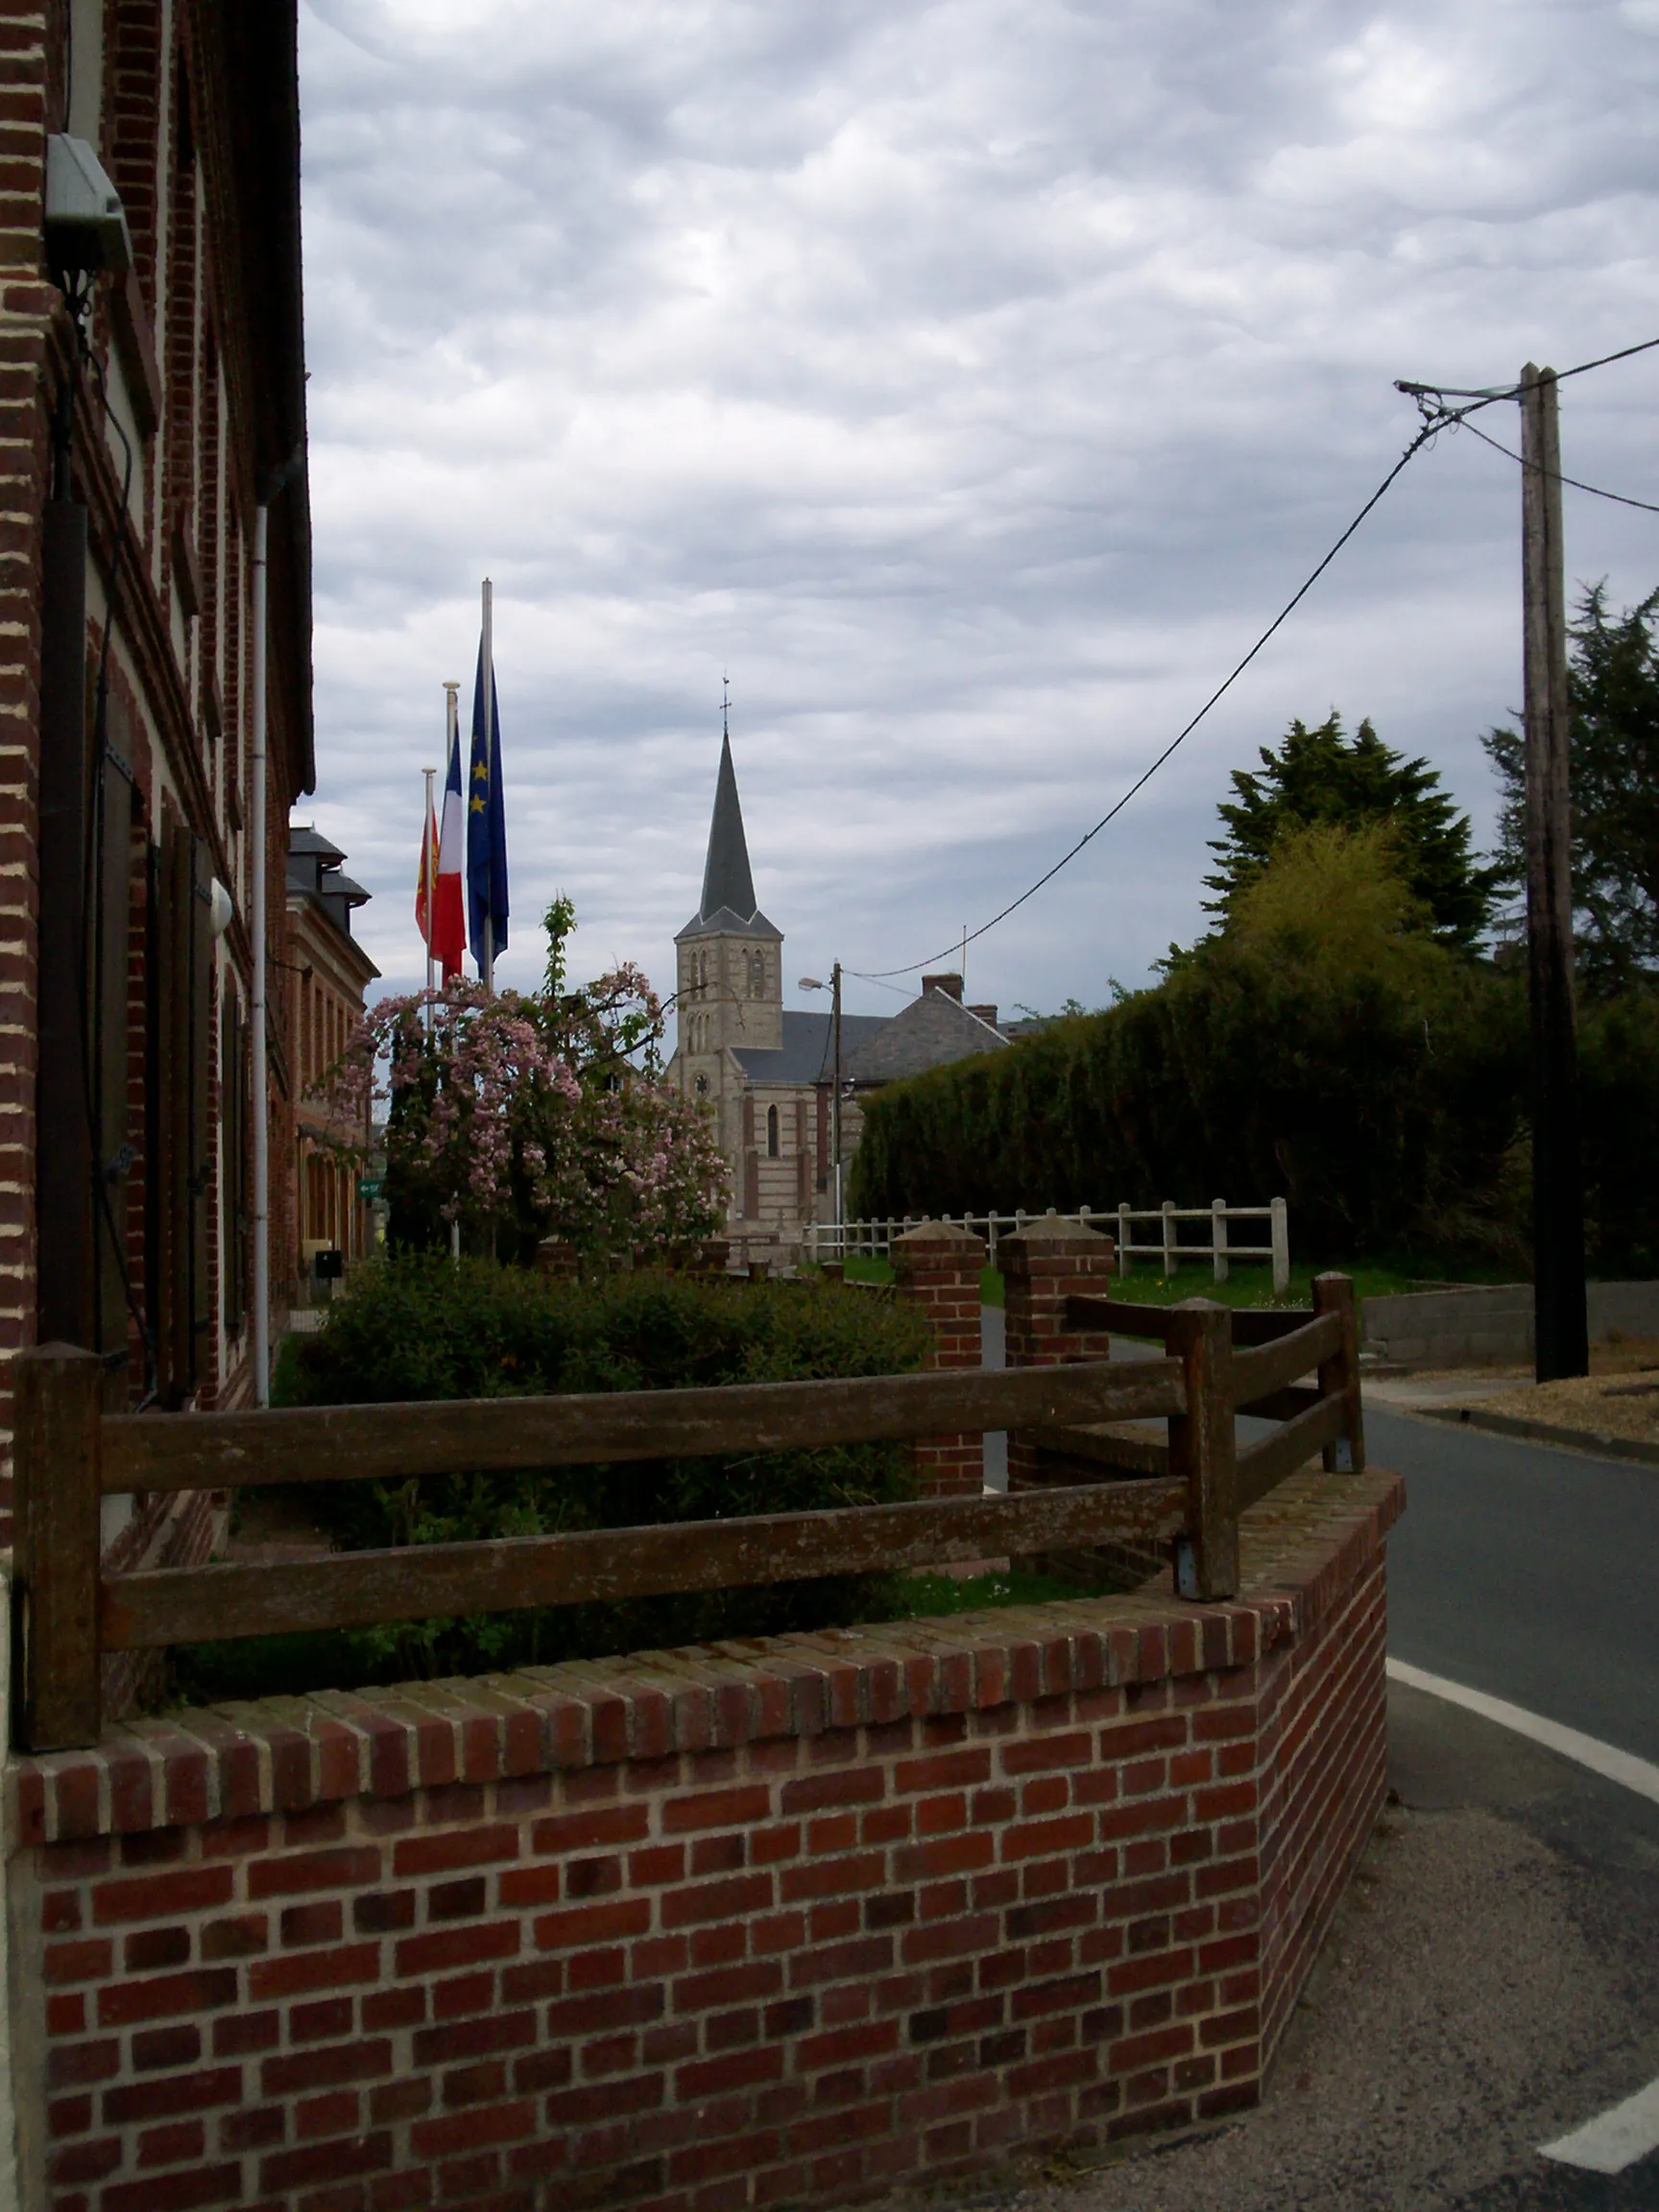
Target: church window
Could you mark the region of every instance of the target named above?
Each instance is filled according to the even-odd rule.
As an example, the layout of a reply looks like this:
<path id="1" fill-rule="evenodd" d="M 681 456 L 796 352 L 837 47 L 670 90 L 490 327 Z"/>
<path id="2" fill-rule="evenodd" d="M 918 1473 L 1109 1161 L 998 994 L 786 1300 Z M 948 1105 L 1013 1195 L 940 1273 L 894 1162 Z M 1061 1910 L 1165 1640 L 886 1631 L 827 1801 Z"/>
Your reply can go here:
<path id="1" fill-rule="evenodd" d="M 694 1087 L 696 1094 L 700 1097 L 707 1096 L 709 1089 L 709 1077 L 705 1073 L 700 1073 L 695 1077 Z"/>
<path id="2" fill-rule="evenodd" d="M 707 995 L 709 983 L 709 962 L 707 950 L 702 950 L 697 956 L 697 988 L 699 995 Z"/>
<path id="3" fill-rule="evenodd" d="M 780 1113 L 777 1105 L 770 1105 L 767 1110 L 767 1156 L 774 1159 L 781 1157 L 781 1137 Z"/>

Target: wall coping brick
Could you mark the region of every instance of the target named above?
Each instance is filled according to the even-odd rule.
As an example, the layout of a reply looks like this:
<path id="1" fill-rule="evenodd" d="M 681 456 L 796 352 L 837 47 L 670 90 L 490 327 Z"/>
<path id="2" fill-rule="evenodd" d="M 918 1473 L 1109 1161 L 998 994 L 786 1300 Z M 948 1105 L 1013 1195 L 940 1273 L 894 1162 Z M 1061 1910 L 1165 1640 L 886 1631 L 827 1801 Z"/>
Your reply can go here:
<path id="1" fill-rule="evenodd" d="M 1174 1599 L 1163 1575 L 1138 1593 L 519 1670 L 516 1672 L 180 1711 L 113 1727 L 93 1750 L 8 1758 L 5 1774 L 5 1849 L 283 1812 L 354 1798 L 397 1798 L 416 1789 L 498 1781 L 919 1717 L 984 1710 L 1021 1698 L 1149 1683 L 1255 1663 L 1268 1648 L 1299 1639 L 1340 1604 L 1405 1506 L 1403 1479 L 1375 1469 L 1358 1478 L 1304 1472 L 1241 1516 L 1242 1583 L 1237 1600 L 1197 1606 Z"/>

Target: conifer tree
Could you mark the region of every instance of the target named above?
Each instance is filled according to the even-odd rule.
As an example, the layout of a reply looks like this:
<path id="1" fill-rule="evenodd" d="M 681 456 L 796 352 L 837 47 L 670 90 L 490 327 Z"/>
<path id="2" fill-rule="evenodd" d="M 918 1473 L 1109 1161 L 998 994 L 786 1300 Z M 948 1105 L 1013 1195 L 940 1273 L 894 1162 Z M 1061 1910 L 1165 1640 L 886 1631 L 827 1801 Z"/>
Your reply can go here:
<path id="1" fill-rule="evenodd" d="M 1659 648 L 1652 634 L 1659 615 L 1659 590 L 1615 618 L 1606 610 L 1604 585 L 1586 589 L 1572 633 L 1570 668 L 1573 859 L 1575 920 L 1580 979 L 1594 995 L 1615 992 L 1659 970 Z M 1525 883 L 1526 857 L 1523 742 L 1517 731 L 1499 727 L 1482 738 L 1503 788 L 1497 879 L 1518 896 Z"/>
<path id="2" fill-rule="evenodd" d="M 1458 813 L 1436 770 L 1423 757 L 1409 759 L 1381 741 L 1368 718 L 1350 739 L 1335 710 L 1311 730 L 1297 719 L 1277 748 L 1260 748 L 1261 770 L 1233 772 L 1234 800 L 1219 806 L 1227 834 L 1210 842 L 1219 863 L 1205 884 L 1217 895 L 1207 910 L 1230 918 L 1238 896 L 1259 878 L 1282 834 L 1321 825 L 1357 830 L 1369 825 L 1386 825 L 1406 888 L 1427 908 L 1434 937 L 1449 947 L 1470 950 L 1480 937 L 1491 905 L 1496 871 L 1478 866 L 1471 850 L 1470 820 Z"/>

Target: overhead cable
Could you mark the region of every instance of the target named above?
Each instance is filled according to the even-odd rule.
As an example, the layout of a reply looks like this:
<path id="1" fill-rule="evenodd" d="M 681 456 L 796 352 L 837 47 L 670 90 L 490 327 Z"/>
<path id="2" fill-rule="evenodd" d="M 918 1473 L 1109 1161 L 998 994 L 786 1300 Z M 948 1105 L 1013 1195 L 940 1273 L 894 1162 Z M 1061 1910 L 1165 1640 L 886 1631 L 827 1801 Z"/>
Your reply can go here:
<path id="1" fill-rule="evenodd" d="M 928 957 L 884 971 L 846 971 L 862 980 L 878 982 L 928 968 L 983 936 L 1025 903 L 1058 875 L 1119 814 L 1209 714 L 1288 618 L 1423 446 L 1444 429 L 1462 426 L 1469 416 L 1492 404 L 1520 397 L 1521 384 L 1467 391 L 1398 379 L 1395 388 L 1415 398 L 1426 418 L 1422 429 L 1299 588 L 1192 717 L 1102 817 L 1046 872 L 986 922 Z M 1656 337 L 1554 373 L 1557 382 L 1659 348 Z M 1463 400 L 1462 406 L 1445 407 L 1448 398 Z M 1647 503 L 1631 500 L 1623 503 L 1643 507 Z"/>

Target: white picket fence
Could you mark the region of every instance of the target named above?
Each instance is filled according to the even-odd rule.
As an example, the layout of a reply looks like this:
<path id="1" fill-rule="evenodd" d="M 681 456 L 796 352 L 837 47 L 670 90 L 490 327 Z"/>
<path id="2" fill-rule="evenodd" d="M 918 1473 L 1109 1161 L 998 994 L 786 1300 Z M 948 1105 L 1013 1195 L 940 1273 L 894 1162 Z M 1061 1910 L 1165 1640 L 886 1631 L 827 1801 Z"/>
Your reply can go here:
<path id="1" fill-rule="evenodd" d="M 1214 1282 L 1227 1281 L 1231 1260 L 1271 1260 L 1273 1290 L 1280 1295 L 1288 1289 L 1290 1265 L 1286 1202 L 1278 1196 L 1262 1206 L 1233 1206 L 1218 1198 L 1206 1208 L 1179 1208 L 1169 1201 L 1155 1209 L 1078 1207 L 1074 1217 L 1116 1236 L 1118 1271 L 1126 1275 L 1137 1258 L 1157 1258 L 1166 1278 L 1174 1276 L 1180 1266 L 1208 1260 Z M 873 1218 L 807 1225 L 805 1251 L 811 1260 L 888 1257 L 893 1239 L 916 1225 L 917 1217 Z M 1034 1217 L 1020 1208 L 1012 1213 L 945 1216 L 950 1223 L 985 1238 L 990 1263 L 996 1265 L 998 1237 L 1019 1230 Z M 1267 1222 L 1267 1243 L 1236 1241 L 1230 1223 Z M 1180 1223 L 1208 1223 L 1207 1239 L 1179 1236 Z M 1136 1240 L 1136 1224 L 1156 1224 L 1156 1239 Z"/>

